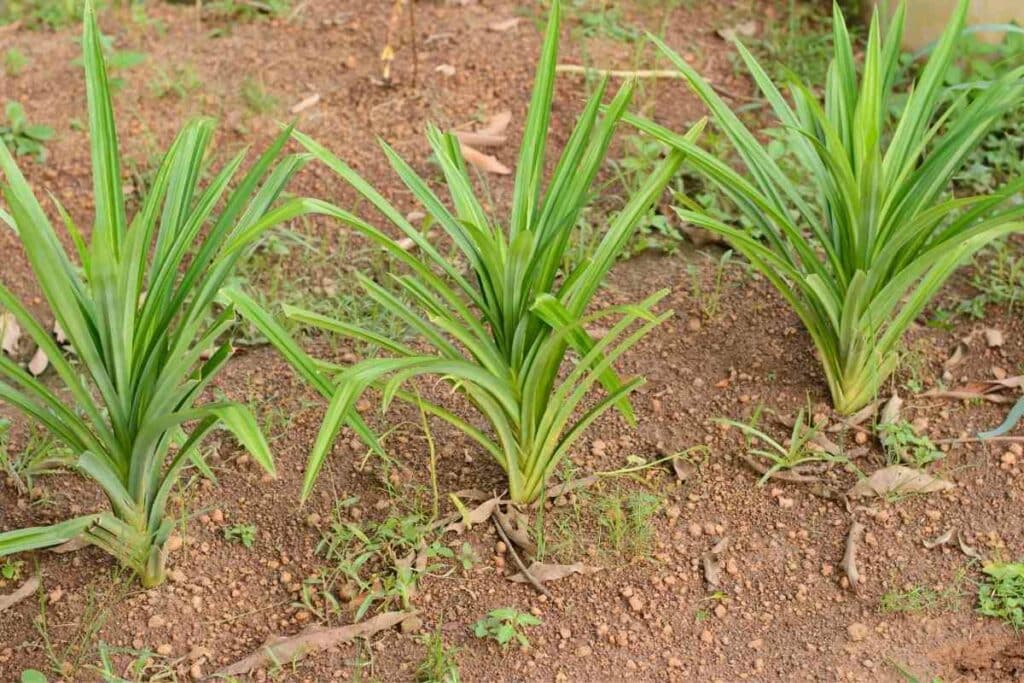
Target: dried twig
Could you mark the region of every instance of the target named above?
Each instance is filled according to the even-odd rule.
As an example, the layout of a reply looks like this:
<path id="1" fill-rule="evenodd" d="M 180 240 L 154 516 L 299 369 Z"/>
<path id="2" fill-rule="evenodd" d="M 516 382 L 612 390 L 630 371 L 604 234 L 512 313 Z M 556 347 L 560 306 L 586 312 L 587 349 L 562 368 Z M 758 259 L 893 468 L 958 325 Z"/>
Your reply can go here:
<path id="1" fill-rule="evenodd" d="M 1024 436 L 997 436 L 985 438 L 976 437 L 958 438 L 936 439 L 932 442 L 937 445 L 948 444 L 983 443 L 993 442 L 1014 443 L 1024 443 Z"/>
<path id="2" fill-rule="evenodd" d="M 23 583 L 19 588 L 9 595 L 0 596 L 0 613 L 33 595 L 39 589 L 40 583 L 38 575 L 34 575 Z"/>
<path id="3" fill-rule="evenodd" d="M 519 569 L 523 578 L 536 590 L 550 599 L 554 602 L 554 597 L 532 574 L 527 568 L 518 554 L 506 531 L 503 520 L 496 509 L 493 518 L 496 530 L 506 546 L 508 552 Z"/>
<path id="4" fill-rule="evenodd" d="M 844 570 L 849 581 L 851 589 L 855 592 L 859 592 L 860 577 L 856 561 L 856 553 L 859 542 L 865 530 L 863 525 L 855 521 L 852 524 L 848 533 L 845 551 L 841 566 Z"/>
<path id="5" fill-rule="evenodd" d="M 556 72 L 602 76 L 623 79 L 629 78 L 648 79 L 671 79 L 678 80 L 686 78 L 681 72 L 674 70 L 620 70 L 604 69 L 572 64 L 557 64 Z M 711 88 L 721 95 L 732 99 L 761 102 L 760 98 L 745 95 L 731 91 L 711 82 Z"/>
<path id="6" fill-rule="evenodd" d="M 221 677 L 245 675 L 254 670 L 269 664 L 291 663 L 301 659 L 312 652 L 329 648 L 339 644 L 349 642 L 359 637 L 368 637 L 394 626 L 415 613 L 414 611 L 383 613 L 362 622 L 346 626 L 333 628 L 311 627 L 295 636 L 287 638 L 273 638 L 269 640 L 255 652 L 219 671 L 217 675 Z"/>

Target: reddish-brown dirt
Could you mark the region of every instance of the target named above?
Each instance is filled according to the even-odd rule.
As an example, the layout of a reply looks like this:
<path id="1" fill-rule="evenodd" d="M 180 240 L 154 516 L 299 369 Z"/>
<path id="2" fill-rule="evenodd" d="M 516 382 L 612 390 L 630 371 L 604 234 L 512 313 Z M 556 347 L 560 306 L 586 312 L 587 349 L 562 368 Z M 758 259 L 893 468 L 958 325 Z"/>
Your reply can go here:
<path id="1" fill-rule="evenodd" d="M 579 475 L 628 467 L 630 455 L 648 459 L 694 447 L 695 472 L 683 483 L 662 466 L 606 479 L 547 508 L 543 518 L 552 556 L 601 569 L 550 584 L 554 602 L 503 578 L 513 563 L 496 553 L 496 531 L 484 525 L 443 539 L 456 551 L 467 541 L 481 560 L 469 569 L 442 567 L 423 578 L 411 603 L 423 625 L 416 635 L 397 629 L 255 672 L 255 680 L 413 680 L 426 651 L 418 635 L 438 631 L 457 658 L 465 681 L 1024 680 L 1021 643 L 1009 628 L 975 614 L 977 566 L 953 544 L 929 550 L 922 543 L 953 527 L 987 555 L 1014 560 L 1024 546 L 1021 469 L 995 445 L 954 444 L 934 470 L 957 484 L 946 493 L 847 507 L 800 484 L 769 482 L 763 487 L 740 458 L 743 442 L 714 419 L 746 419 L 760 405 L 792 418 L 802 407 L 835 423 L 809 338 L 776 292 L 735 262 L 726 271 L 719 310 L 706 316 L 693 291 L 691 271 L 712 289 L 719 250 L 684 247 L 675 254 L 645 253 L 618 264 L 600 297 L 604 303 L 635 301 L 662 287 L 675 316 L 627 355 L 620 370 L 649 378 L 635 398 L 640 425 L 633 430 L 611 413 L 593 427 L 571 457 Z M 184 482 L 174 508 L 183 512 L 168 583 L 145 593 L 97 549 L 27 555 L 24 570 L 42 576 L 41 595 L 7 610 L 0 619 L 0 680 L 14 680 L 30 666 L 73 681 L 100 680 L 98 644 L 109 645 L 120 674 L 138 650 L 160 652 L 154 662 L 177 679 L 201 678 L 252 652 L 273 635 L 293 635 L 317 619 L 299 603 L 301 582 L 327 565 L 316 550 L 338 500 L 360 496 L 344 520 L 407 515 L 429 500 L 428 448 L 415 411 L 396 406 L 376 424 L 396 427 L 387 443 L 396 467 L 384 471 L 349 433 L 340 439 L 309 503 L 298 505 L 305 463 L 324 405 L 268 347 L 245 347 L 233 359 L 215 387 L 229 398 L 257 404 L 267 422 L 281 477 L 270 482 L 226 436 L 209 448 L 219 484 Z M 143 169 L 189 114 L 219 117 L 218 155 L 266 143 L 294 104 L 317 92 L 320 102 L 296 115 L 298 126 L 348 160 L 405 212 L 416 208 L 372 140 L 383 138 L 431 178 L 424 126 L 455 126 L 508 109 L 513 112 L 511 141 L 495 154 L 513 165 L 539 43 L 537 6 L 507 2 L 416 2 L 416 58 L 403 30 L 390 86 L 378 80 L 390 2 L 303 2 L 290 20 L 198 23 L 194 7 L 149 3 L 150 25 L 135 24 L 124 9 L 106 12 L 100 22 L 119 48 L 146 52 L 146 64 L 126 71 L 116 104 L 124 154 Z M 44 33 L 0 28 L 0 50 L 17 46 L 32 63 L 17 77 L 0 72 L 0 95 L 23 102 L 30 118 L 58 129 L 46 164 L 23 163 L 39 195 L 52 192 L 82 225 L 89 224 L 91 186 L 81 73 L 73 29 Z M 1003 331 L 1005 345 L 988 349 L 978 324 L 962 322 L 949 331 L 918 326 L 907 341 L 915 354 L 891 385 L 907 398 L 904 413 L 937 440 L 967 436 L 1002 419 L 1004 407 L 931 399 L 906 390 L 908 379 L 932 388 L 959 338 L 969 349 L 952 383 L 1018 373 L 1024 358 L 1024 331 L 1018 311 L 990 307 L 983 325 Z M 658 31 L 726 91 L 748 93 L 715 30 L 752 17 L 759 21 L 785 11 L 765 3 L 682 3 L 672 10 L 638 0 L 621 3 L 625 21 Z M 40 501 L 21 495 L 11 482 L 0 489 L 0 531 L 50 522 L 102 506 L 101 495 L 73 474 L 39 478 Z M 299 250 L 270 261 L 306 296 L 329 296 L 322 284 L 367 247 L 328 222 L 312 221 L 292 227 L 322 241 L 324 258 L 309 260 Z M 501 470 L 460 435 L 435 424 L 441 495 L 464 488 L 501 489 Z M 608 499 L 645 491 L 661 503 L 634 550 L 613 549 L 600 519 Z M 582 40 L 567 27 L 562 61 L 616 67 L 655 66 L 652 54 L 611 39 Z M 507 605 L 542 618 L 522 650 L 474 637 L 470 626 L 490 610 Z M 678 130 L 701 115 L 700 105 L 672 80 L 644 84 L 641 106 Z M 43 317 L 47 316 L 14 234 L 0 230 L 0 277 Z M 553 118 L 553 143 L 562 144 L 585 95 L 581 78 L 560 76 Z M 354 198 L 324 169 L 311 165 L 289 190 L 350 206 Z M 882 595 L 921 587 L 947 596 L 938 607 L 907 613 L 885 612 Z M 174 66 L 192 69 L 200 86 L 185 97 L 156 96 L 149 83 Z M 860 589 L 850 590 L 840 565 L 852 520 L 867 527 L 859 551 Z M 264 114 L 251 113 L 240 91 L 246 79 L 259 83 L 277 102 Z M 859 449 L 851 434 L 840 434 L 864 472 L 878 468 L 882 455 L 872 440 Z M 700 560 L 725 537 L 720 586 L 708 587 Z M 488 188 L 499 213 L 507 207 L 512 180 L 489 175 Z M 256 525 L 253 548 L 225 540 L 223 529 L 233 524 Z M 310 336 L 308 346 L 325 358 L 358 351 Z M 0 410 L 15 421 L 10 448 L 24 448 L 28 431 L 7 408 Z M 837 466 L 825 479 L 841 490 L 857 476 Z M 514 15 L 525 18 L 511 31 L 492 32 L 487 25 Z M 351 608 L 345 605 L 330 625 L 351 622 Z M 942 297 L 955 299 L 964 289 L 954 283 Z M 17 587 L 0 579 L 0 594 Z"/>

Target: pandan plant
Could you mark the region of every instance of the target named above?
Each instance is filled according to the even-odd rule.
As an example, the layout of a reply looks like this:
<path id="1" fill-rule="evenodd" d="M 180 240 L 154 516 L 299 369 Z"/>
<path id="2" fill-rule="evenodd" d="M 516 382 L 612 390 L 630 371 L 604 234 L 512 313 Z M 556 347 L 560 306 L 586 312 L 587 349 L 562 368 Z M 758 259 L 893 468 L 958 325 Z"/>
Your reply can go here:
<path id="1" fill-rule="evenodd" d="M 637 117 L 630 120 L 642 130 L 688 154 L 688 163 L 731 199 L 737 209 L 764 238 L 725 222 L 694 204 L 678 211 L 684 220 L 724 236 L 779 291 L 801 319 L 816 346 L 836 411 L 851 414 L 877 397 L 880 387 L 898 365 L 902 335 L 963 260 L 999 236 L 1021 229 L 1024 205 L 1012 201 L 1024 186 L 1019 179 L 987 196 L 951 197 L 950 182 L 991 129 L 1024 96 L 1024 67 L 1012 69 L 977 90 L 945 88 L 944 81 L 965 23 L 969 2 L 961 0 L 940 40 L 936 43 L 895 122 L 890 115 L 900 68 L 900 47 L 905 11 L 899 6 L 883 39 L 877 12 L 873 15 L 862 65 L 858 69 L 848 28 L 837 4 L 834 9 L 834 52 L 825 84 L 807 84 L 792 75 L 788 81 L 788 99 L 746 48 L 738 41 L 735 46 L 782 128 L 796 164 L 785 170 L 699 73 L 660 39 L 651 37 L 702 100 L 744 164 L 745 171 L 737 171 L 684 136 Z"/>
<path id="2" fill-rule="evenodd" d="M 73 250 L 68 253 L 7 148 L 0 143 L 0 167 L 6 182 L 2 188 L 8 209 L 0 217 L 17 233 L 48 306 L 78 360 L 69 363 L 49 332 L 9 290 L 0 284 L 0 307 L 12 314 L 48 358 L 61 388 L 25 372 L 14 360 L 0 354 L 0 399 L 49 432 L 73 454 L 70 465 L 101 488 L 111 507 L 54 525 L 0 532 L 0 556 L 81 539 L 99 547 L 136 572 L 146 588 L 163 582 L 165 575 L 165 544 L 174 525 L 167 512 L 167 500 L 183 468 L 190 463 L 208 473 L 198 449 L 204 437 L 220 425 L 229 429 L 268 472 L 275 472 L 270 452 L 251 412 L 241 405 L 219 401 L 200 403 L 201 396 L 228 359 L 232 350 L 223 338 L 235 321 L 234 309 L 216 304 L 223 285 L 261 233 L 276 222 L 267 212 L 306 157 L 290 156 L 276 163 L 291 131 L 284 131 L 242 177 L 243 151 L 200 187 L 214 127 L 208 119 L 186 124 L 164 156 L 151 189 L 131 221 L 126 215 L 119 149 L 96 15 L 91 3 L 86 5 L 83 43 L 96 215 L 88 238 L 58 205 Z"/>
<path id="3" fill-rule="evenodd" d="M 458 428 L 498 462 L 506 474 L 510 500 L 525 504 L 540 498 L 554 470 L 594 420 L 614 406 L 631 423 L 634 418 L 627 396 L 643 382 L 642 378 L 621 379 L 613 368 L 617 360 L 671 313 L 654 310 L 667 291 L 658 292 L 636 304 L 594 310 L 591 306 L 604 278 L 629 241 L 636 228 L 681 165 L 684 154 L 672 150 L 614 218 L 593 253 L 578 263 L 565 267 L 579 220 L 618 124 L 629 105 L 635 83 L 626 83 L 601 114 L 606 85 L 600 85 L 583 110 L 545 189 L 543 179 L 558 49 L 560 10 L 557 0 L 552 7 L 522 143 L 510 213 L 504 220 L 490 214 L 476 195 L 457 139 L 432 127 L 426 135 L 446 182 L 451 209 L 397 153 L 384 143 L 383 151 L 403 184 L 459 252 L 456 261 L 441 251 L 375 189 L 328 149 L 300 133 L 295 138 L 392 223 L 401 240 L 342 209 L 309 199 L 305 209 L 334 217 L 380 246 L 398 263 L 388 287 L 359 275 L 366 296 L 414 331 L 422 343 L 413 345 L 349 323 L 290 306 L 283 309 L 291 320 L 376 347 L 381 354 L 348 367 L 314 360 L 304 353 L 267 312 L 240 291 L 229 295 L 244 316 L 252 320 L 330 404 L 307 467 L 303 495 L 308 496 L 341 427 L 349 423 L 373 449 L 381 446 L 352 407 L 367 390 L 376 389 L 385 408 L 393 399 L 405 400 Z M 447 407 L 427 400 L 406 383 L 420 376 L 437 376 L 484 418 L 489 429 Z M 592 402 L 584 402 L 599 387 L 604 394 Z M 608 329 L 595 337 L 596 326 Z"/>

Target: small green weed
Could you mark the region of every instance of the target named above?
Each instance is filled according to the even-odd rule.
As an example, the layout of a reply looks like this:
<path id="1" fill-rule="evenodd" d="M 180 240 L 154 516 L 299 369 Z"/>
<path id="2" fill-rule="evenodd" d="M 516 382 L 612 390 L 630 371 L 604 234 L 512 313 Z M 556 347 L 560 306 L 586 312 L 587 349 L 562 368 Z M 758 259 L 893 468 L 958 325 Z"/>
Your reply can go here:
<path id="1" fill-rule="evenodd" d="M 0 579 L 8 581 L 17 581 L 21 579 L 24 563 L 24 561 L 19 561 L 8 558 L 4 558 L 3 562 L 0 565 Z"/>
<path id="2" fill-rule="evenodd" d="M 426 647 L 426 656 L 417 669 L 415 679 L 417 683 L 460 683 L 460 673 L 456 657 L 457 649 L 446 647 L 440 629 L 434 632 L 421 637 L 420 642 Z"/>
<path id="3" fill-rule="evenodd" d="M 29 59 L 25 54 L 17 48 L 12 47 L 5 51 L 4 58 L 4 69 L 8 76 L 17 76 L 29 65 Z"/>
<path id="4" fill-rule="evenodd" d="M 757 427 L 763 409 L 759 405 L 748 424 L 729 419 L 720 418 L 715 421 L 736 428 L 743 434 L 748 455 L 766 459 L 770 465 L 758 482 L 758 486 L 763 486 L 774 473 L 784 470 L 790 470 L 801 465 L 818 462 L 847 462 L 846 458 L 831 454 L 814 441 L 820 433 L 820 427 L 808 423 L 807 416 L 811 413 L 810 409 L 801 409 L 795 418 L 790 437 L 786 442 L 780 443 Z M 753 447 L 758 442 L 765 444 L 767 449 Z"/>
<path id="5" fill-rule="evenodd" d="M 236 524 L 224 528 L 224 536 L 227 541 L 232 541 L 240 543 L 248 549 L 252 548 L 256 539 L 257 527 L 252 524 Z"/>
<path id="6" fill-rule="evenodd" d="M 7 121 L 6 125 L 0 123 L 0 140 L 12 150 L 15 155 L 29 155 L 34 157 L 39 164 L 45 162 L 47 155 L 45 144 L 53 138 L 54 130 L 49 126 L 30 123 L 21 104 L 14 101 L 7 101 L 5 112 Z"/>
<path id="7" fill-rule="evenodd" d="M 479 638 L 491 638 L 504 648 L 514 639 L 522 648 L 527 648 L 531 645 L 524 632 L 525 628 L 539 625 L 543 622 L 537 617 L 529 613 L 520 612 L 514 608 L 508 607 L 493 610 L 474 624 L 473 633 Z"/>
<path id="8" fill-rule="evenodd" d="M 467 572 L 473 568 L 480 560 L 479 556 L 473 548 L 471 544 L 467 542 L 463 542 L 457 558 L 464 571 Z"/>
<path id="9" fill-rule="evenodd" d="M 981 614 L 999 619 L 1019 632 L 1024 626 L 1024 563 L 992 563 L 982 568 L 985 578 L 978 586 L 978 610 Z"/>
<path id="10" fill-rule="evenodd" d="M 719 314 L 723 290 L 725 273 L 730 263 L 733 254 L 732 250 L 727 250 L 718 258 L 712 277 L 712 282 L 709 288 L 705 288 L 703 269 L 695 264 L 688 264 L 687 269 L 691 285 L 691 294 L 698 303 L 702 316 L 706 321 L 714 318 Z"/>
<path id="11" fill-rule="evenodd" d="M 911 463 L 919 469 L 930 463 L 942 458 L 944 454 L 927 436 L 917 434 L 911 424 L 904 419 L 879 425 L 878 430 L 889 464 Z"/>

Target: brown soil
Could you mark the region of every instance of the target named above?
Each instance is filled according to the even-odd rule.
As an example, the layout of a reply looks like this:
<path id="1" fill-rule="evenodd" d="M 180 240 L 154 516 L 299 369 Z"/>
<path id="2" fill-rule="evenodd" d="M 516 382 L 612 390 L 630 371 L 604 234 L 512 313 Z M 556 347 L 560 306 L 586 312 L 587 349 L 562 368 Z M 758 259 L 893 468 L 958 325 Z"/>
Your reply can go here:
<path id="1" fill-rule="evenodd" d="M 646 253 L 618 264 L 602 296 L 607 302 L 636 300 L 661 287 L 676 315 L 629 354 L 621 369 L 650 379 L 635 399 L 641 423 L 633 430 L 611 415 L 593 427 L 572 458 L 580 474 L 623 468 L 631 454 L 648 458 L 704 444 L 696 473 L 683 483 L 662 467 L 610 479 L 548 507 L 544 521 L 556 558 L 599 566 L 602 571 L 549 584 L 555 603 L 504 579 L 493 528 L 476 527 L 462 537 L 444 537 L 456 551 L 467 540 L 482 560 L 469 570 L 441 569 L 424 578 L 413 601 L 425 633 L 439 629 L 447 645 L 455 648 L 464 680 L 596 681 L 601 680 L 904 680 L 902 669 L 924 680 L 1024 680 L 1022 642 L 1008 629 L 973 612 L 977 567 L 954 544 L 927 551 L 921 543 L 953 527 L 982 552 L 1012 560 L 1024 547 L 1020 464 L 1001 464 L 1002 447 L 955 444 L 934 470 L 958 484 L 946 493 L 864 504 L 851 511 L 799 484 L 769 482 L 763 488 L 740 458 L 742 441 L 713 421 L 719 417 L 748 418 L 759 404 L 790 417 L 806 405 L 834 422 L 812 347 L 798 321 L 766 283 L 730 265 L 718 313 L 704 316 L 691 286 L 691 267 L 710 288 L 719 251 L 685 249 L 674 255 Z M 268 418 L 281 477 L 269 482 L 228 438 L 211 448 L 219 482 L 184 485 L 177 505 L 192 512 L 179 531 L 183 546 L 171 555 L 172 582 L 144 593 L 96 549 L 23 558 L 42 576 L 41 600 L 24 600 L 0 618 L 0 680 L 15 680 L 23 669 L 69 662 L 68 680 L 98 680 L 96 645 L 169 653 L 160 659 L 177 678 L 202 677 L 256 650 L 270 636 L 295 634 L 315 619 L 297 603 L 299 584 L 325 564 L 316 549 L 336 501 L 358 494 L 361 517 L 381 519 L 429 499 L 426 445 L 416 412 L 395 406 L 379 424 L 397 426 L 388 442 L 397 465 L 389 479 L 351 435 L 341 438 L 310 502 L 297 503 L 306 457 L 324 406 L 268 347 L 240 350 L 217 384 L 229 398 L 259 404 Z M 512 165 L 539 43 L 533 3 L 417 2 L 417 74 L 408 39 L 399 47 L 392 86 L 378 83 L 389 2 L 308 1 L 292 20 L 229 24 L 212 20 L 197 28 L 194 8 L 160 3 L 146 5 L 160 26 L 133 24 L 126 11 L 110 11 L 101 22 L 120 48 L 145 51 L 146 65 L 127 71 L 116 101 L 125 154 L 142 165 L 168 142 L 185 116 L 201 112 L 220 117 L 219 154 L 266 142 L 294 104 L 317 92 L 321 102 L 298 115 L 299 126 L 346 158 L 405 212 L 415 208 L 371 139 L 388 140 L 422 172 L 431 171 L 422 132 L 428 120 L 450 127 L 510 108 L 514 138 L 497 155 Z M 17 78 L 0 73 L 0 94 L 23 102 L 30 118 L 58 129 L 47 164 L 23 164 L 38 193 L 52 192 L 82 225 L 89 223 L 91 185 L 86 134 L 72 123 L 84 119 L 84 90 L 72 30 L 45 33 L 0 28 L 0 51 L 16 45 L 32 62 Z M 695 3 L 663 13 L 654 2 L 621 2 L 626 20 L 657 30 L 664 17 L 668 39 L 727 91 L 746 92 L 715 29 L 780 9 L 736 3 Z M 1024 356 L 1024 330 L 1018 312 L 991 307 L 984 324 L 1004 331 L 1005 346 L 988 349 L 978 324 L 962 323 L 947 331 L 922 326 L 911 334 L 916 381 L 932 387 L 958 338 L 968 339 L 967 359 L 954 369 L 955 381 L 990 378 L 997 367 L 1016 375 Z M 395 629 L 254 675 L 257 680 L 412 680 L 425 651 L 418 638 Z M 75 476 L 41 478 L 42 500 L 32 504 L 9 483 L 0 494 L 0 530 L 42 524 L 99 507 L 101 496 Z M 961 437 L 1000 421 L 1004 407 L 931 399 L 908 392 L 908 369 L 892 382 L 906 398 L 905 416 L 926 421 L 932 439 Z M 633 552 L 615 552 L 598 521 L 602 498 L 647 491 L 663 499 L 649 542 Z M 501 486 L 500 470 L 457 434 L 435 425 L 441 492 Z M 503 649 L 472 635 L 469 627 L 489 610 L 507 605 L 536 613 L 544 622 L 528 632 L 532 647 Z M 674 81 L 645 85 L 653 116 L 678 129 L 701 114 L 699 105 Z M 562 61 L 629 68 L 634 47 L 606 39 L 566 40 Z M 2 280 L 46 316 L 15 236 L 0 230 Z M 881 596 L 918 585 L 952 596 L 938 608 L 909 613 L 884 613 Z M 584 95 L 580 78 L 560 77 L 553 120 L 555 142 L 563 142 Z M 186 98 L 156 97 L 146 85 L 160 70 L 188 64 L 202 85 Z M 290 189 L 345 204 L 352 200 L 326 170 L 311 166 Z M 860 591 L 846 587 L 840 563 L 852 519 L 867 526 L 859 553 Z M 364 247 L 329 224 L 314 222 L 295 227 L 321 239 L 335 260 Z M 279 103 L 265 115 L 249 113 L 239 90 L 245 78 L 259 82 Z M 700 558 L 726 536 L 719 588 L 705 583 Z M 259 531 L 252 549 L 224 540 L 224 526 L 254 523 Z M 297 251 L 279 265 L 304 284 L 319 279 Z M 857 467 L 871 472 L 882 460 L 876 443 L 855 451 Z M 495 205 L 507 206 L 511 180 L 488 177 Z M 488 31 L 487 24 L 518 14 L 527 17 L 511 32 Z M 825 476 L 839 489 L 852 484 L 856 475 L 839 468 Z M 348 352 L 314 337 L 308 341 L 323 356 Z M 27 429 L 16 423 L 11 448 L 24 446 Z M 455 67 L 453 77 L 434 70 L 443 63 Z M 331 625 L 351 621 L 347 607 Z M 17 587 L 0 580 L 0 594 Z"/>

